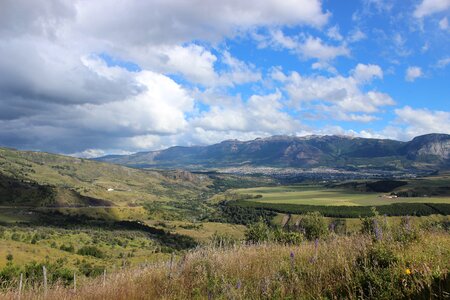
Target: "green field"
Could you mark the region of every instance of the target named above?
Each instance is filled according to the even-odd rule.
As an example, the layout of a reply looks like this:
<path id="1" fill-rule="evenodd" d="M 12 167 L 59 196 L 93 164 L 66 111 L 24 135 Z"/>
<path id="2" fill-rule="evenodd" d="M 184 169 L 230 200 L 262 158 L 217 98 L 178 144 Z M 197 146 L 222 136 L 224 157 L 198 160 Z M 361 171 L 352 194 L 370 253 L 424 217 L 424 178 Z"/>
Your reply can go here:
<path id="1" fill-rule="evenodd" d="M 322 186 L 300 185 L 295 186 L 261 187 L 257 188 L 241 189 L 234 190 L 236 193 L 256 196 L 261 194 L 262 198 L 250 199 L 254 202 L 265 203 L 290 204 L 327 206 L 374 206 L 387 205 L 395 203 L 450 203 L 450 196 L 428 197 L 407 197 L 389 198 L 387 194 L 379 193 L 359 192 L 341 188 L 326 188 Z"/>

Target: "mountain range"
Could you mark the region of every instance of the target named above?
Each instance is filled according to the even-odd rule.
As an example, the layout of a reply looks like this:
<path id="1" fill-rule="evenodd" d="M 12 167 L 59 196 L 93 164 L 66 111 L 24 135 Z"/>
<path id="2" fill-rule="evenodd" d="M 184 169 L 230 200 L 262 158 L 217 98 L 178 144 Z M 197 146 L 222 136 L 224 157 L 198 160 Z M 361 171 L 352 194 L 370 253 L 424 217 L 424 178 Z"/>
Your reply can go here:
<path id="1" fill-rule="evenodd" d="M 331 135 L 332 136 L 320 136 L 314 135 L 301 137 L 293 136 L 275 136 L 247 141 L 229 140 L 207 146 L 196 146 L 188 147 L 176 146 L 164 150 L 143 152 L 127 155 L 112 155 L 96 158 L 96 160 L 106 162 L 141 168 L 182 168 L 194 170 L 199 169 L 211 169 L 246 166 L 251 167 L 278 167 L 309 168 L 322 167 L 354 169 L 369 168 L 391 170 L 413 169 L 424 170 L 433 170 L 448 169 L 450 165 L 450 135 L 433 133 L 416 137 L 408 142 L 386 139 L 378 139 Z"/>

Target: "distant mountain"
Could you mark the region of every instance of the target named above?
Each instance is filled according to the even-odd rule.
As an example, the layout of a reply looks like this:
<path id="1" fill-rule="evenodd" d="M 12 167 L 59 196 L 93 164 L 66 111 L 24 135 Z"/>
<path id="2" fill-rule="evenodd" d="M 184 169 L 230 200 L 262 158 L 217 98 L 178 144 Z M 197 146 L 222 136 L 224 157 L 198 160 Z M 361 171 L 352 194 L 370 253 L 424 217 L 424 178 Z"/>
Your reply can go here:
<path id="1" fill-rule="evenodd" d="M 307 168 L 318 167 L 349 168 L 379 168 L 396 170 L 413 168 L 430 170 L 446 168 L 450 167 L 450 134 L 428 134 L 419 136 L 408 142 L 385 139 L 377 139 L 359 138 L 344 136 L 308 136 L 304 137 L 286 136 L 276 136 L 248 141 L 229 140 L 209 146 L 182 147 L 178 146 L 159 151 L 141 152 L 130 155 L 113 155 L 101 157 L 95 160 L 106 162 L 144 168 L 181 168 L 192 169 L 246 166 L 254 166 Z"/>

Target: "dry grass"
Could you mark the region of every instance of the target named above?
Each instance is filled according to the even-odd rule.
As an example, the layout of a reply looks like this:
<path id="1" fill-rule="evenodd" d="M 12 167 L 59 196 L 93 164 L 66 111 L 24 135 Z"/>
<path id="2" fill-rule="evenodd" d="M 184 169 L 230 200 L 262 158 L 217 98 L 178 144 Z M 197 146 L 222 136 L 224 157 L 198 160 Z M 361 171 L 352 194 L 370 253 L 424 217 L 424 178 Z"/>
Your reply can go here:
<path id="1" fill-rule="evenodd" d="M 21 295 L 21 299 L 187 299 L 286 299 L 359 298 L 374 297 L 378 299 L 386 299 L 404 297 L 414 297 L 431 288 L 433 281 L 446 280 L 447 284 L 450 265 L 450 236 L 446 233 L 428 233 L 416 241 L 409 244 L 402 244 L 394 242 L 375 242 L 366 236 L 334 237 L 317 245 L 312 242 L 306 242 L 299 246 L 288 246 L 272 244 L 254 245 L 239 245 L 228 249 L 200 248 L 175 259 L 173 263 L 167 262 L 134 269 L 124 270 L 108 275 L 104 286 L 102 277 L 81 283 L 77 291 L 73 292 L 73 287 L 54 286 L 50 288 L 45 298 L 41 287 L 29 288 Z M 0 294 L 0 298 L 17 299 L 18 295 L 16 286 L 8 292 Z M 389 259 L 389 254 L 396 259 L 387 266 L 382 266 L 383 258 Z M 376 262 L 371 255 L 375 249 L 382 249 Z M 407 269 L 412 273 L 407 275 Z"/>

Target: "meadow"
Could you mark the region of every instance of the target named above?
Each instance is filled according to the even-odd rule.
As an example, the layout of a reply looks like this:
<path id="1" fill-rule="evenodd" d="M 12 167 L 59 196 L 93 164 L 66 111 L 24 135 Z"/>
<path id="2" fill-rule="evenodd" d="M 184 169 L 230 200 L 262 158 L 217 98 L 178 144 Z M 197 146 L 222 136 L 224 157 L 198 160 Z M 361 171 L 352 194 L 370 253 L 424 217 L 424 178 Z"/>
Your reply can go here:
<path id="1" fill-rule="evenodd" d="M 325 182 L 318 184 L 303 184 L 284 186 L 276 186 L 260 187 L 230 190 L 222 195 L 222 200 L 230 206 L 237 206 L 245 208 L 262 209 L 281 213 L 296 214 L 317 211 L 328 217 L 351 218 L 357 218 L 371 215 L 371 207 L 376 207 L 380 213 L 390 216 L 399 216 L 410 215 L 423 216 L 435 214 L 450 215 L 450 178 L 447 173 L 443 175 L 405 180 L 354 181 L 342 182 Z"/>
<path id="2" fill-rule="evenodd" d="M 415 299 L 446 298 L 450 296 L 450 239 L 448 233 L 439 231 L 419 232 L 412 240 L 398 240 L 387 234 L 381 239 L 375 239 L 369 235 L 338 236 L 332 235 L 316 241 L 305 241 L 297 245 L 283 245 L 271 242 L 252 244 L 236 244 L 220 247 L 212 245 L 189 251 L 174 258 L 133 268 L 127 268 L 97 279 L 82 282 L 78 286 L 55 283 L 45 290 L 42 285 L 28 286 L 20 293 L 21 299 L 201 299 L 399 299 Z M 18 282 L 3 291 L 0 297 L 7 299 L 13 299 L 19 297 Z"/>

